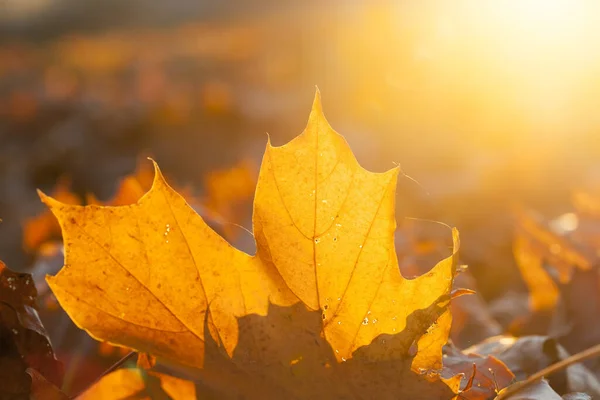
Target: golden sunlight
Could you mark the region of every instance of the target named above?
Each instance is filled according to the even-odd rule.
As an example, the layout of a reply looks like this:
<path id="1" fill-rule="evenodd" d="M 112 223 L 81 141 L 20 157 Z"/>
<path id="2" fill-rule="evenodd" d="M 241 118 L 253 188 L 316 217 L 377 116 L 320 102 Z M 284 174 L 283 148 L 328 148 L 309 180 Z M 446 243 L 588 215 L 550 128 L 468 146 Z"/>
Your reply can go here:
<path id="1" fill-rule="evenodd" d="M 600 116 L 597 106 L 600 95 L 600 2 L 588 0 L 437 0 L 373 5 L 351 15 L 351 24 L 348 15 L 329 33 L 338 64 L 334 65 L 340 85 L 332 90 L 345 94 L 337 107 L 354 110 L 355 117 L 379 128 L 381 143 L 396 143 L 398 148 L 405 149 L 406 138 L 418 133 L 417 149 L 442 152 L 452 149 L 445 158 L 449 164 L 476 155 L 490 164 L 497 163 L 500 171 L 495 178 L 481 178 L 493 186 L 503 179 L 518 179 L 522 187 L 533 187 L 550 168 L 568 176 L 572 168 L 597 157 Z M 415 149 L 395 151 L 394 155 L 410 165 L 412 154 L 419 154 Z"/>
<path id="2" fill-rule="evenodd" d="M 360 80 L 365 90 L 356 93 L 355 104 L 368 99 L 370 109 L 381 109 L 380 117 L 389 118 L 390 110 L 385 110 L 385 104 L 394 104 L 394 113 L 407 124 L 436 130 L 454 127 L 463 135 L 485 137 L 494 145 L 507 140 L 537 140 L 541 135 L 553 142 L 562 136 L 595 130 L 600 124 L 595 104 L 600 95 L 600 20 L 600 3 L 588 0 L 460 0 L 398 5 L 392 13 L 387 6 L 366 14 L 354 32 L 340 33 L 340 43 L 346 43 L 347 64 L 363 72 Z M 377 102 L 373 100 L 373 90 L 384 90 Z M 384 79 L 386 89 L 373 89 L 381 86 Z M 368 60 L 380 60 L 377 66 Z"/>
<path id="3" fill-rule="evenodd" d="M 573 29 L 585 14 L 585 6 L 584 2 L 576 0 L 513 0 L 500 3 L 499 5 L 514 14 L 525 24 L 529 26 L 534 30 L 539 30 L 549 34 L 556 32 L 565 32 Z"/>
<path id="4" fill-rule="evenodd" d="M 531 116 L 531 122 L 543 131 L 564 134 L 564 129 L 575 121 L 570 118 L 563 119 L 575 110 L 573 102 L 579 95 L 577 91 L 587 84 L 585 80 L 598 71 L 600 57 L 597 49 L 598 33 L 594 25 L 594 18 L 600 10 L 598 3 L 578 0 L 506 0 L 504 1 L 485 1 L 477 4 L 472 3 L 470 16 L 476 23 L 477 29 L 473 33 L 481 38 L 479 51 L 486 51 L 485 47 L 489 46 L 496 51 L 491 67 L 496 73 L 513 82 L 519 93 L 513 100 L 521 103 Z"/>

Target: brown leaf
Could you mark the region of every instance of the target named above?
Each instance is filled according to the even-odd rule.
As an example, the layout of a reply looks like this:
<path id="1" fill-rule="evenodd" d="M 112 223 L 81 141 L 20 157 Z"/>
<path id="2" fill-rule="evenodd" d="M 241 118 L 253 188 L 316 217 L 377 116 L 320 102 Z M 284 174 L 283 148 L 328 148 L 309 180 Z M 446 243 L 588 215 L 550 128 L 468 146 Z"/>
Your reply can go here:
<path id="1" fill-rule="evenodd" d="M 37 371 L 53 384 L 59 387 L 62 383 L 63 373 L 63 365 L 56 360 L 47 334 L 38 316 L 35 300 L 38 294 L 30 274 L 12 272 L 0 261 L 0 349 L 0 397 L 25 396 L 29 394 L 31 389 L 31 378 L 27 373 L 27 369 L 31 368 Z"/>
<path id="2" fill-rule="evenodd" d="M 467 354 L 448 344 L 444 349 L 443 365 L 444 364 L 443 376 L 451 377 L 460 373 L 464 374 L 461 383 L 461 392 L 459 395 L 459 399 L 480 400 L 486 400 L 493 396 L 501 389 L 508 386 L 513 380 L 515 376 L 504 363 L 493 356 L 482 356 L 471 353 Z"/>
<path id="3" fill-rule="evenodd" d="M 464 350 L 464 352 L 485 355 L 493 355 L 506 364 L 515 375 L 518 381 L 523 380 L 546 367 L 568 357 L 569 353 L 553 339 L 546 336 L 529 336 L 518 338 L 507 336 L 498 336 L 486 340 L 476 345 Z M 547 377 L 551 387 L 559 393 L 565 393 L 579 391 L 588 393 L 594 396 L 600 396 L 600 382 L 587 368 L 580 364 L 576 364 L 568 367 L 564 370 Z"/>

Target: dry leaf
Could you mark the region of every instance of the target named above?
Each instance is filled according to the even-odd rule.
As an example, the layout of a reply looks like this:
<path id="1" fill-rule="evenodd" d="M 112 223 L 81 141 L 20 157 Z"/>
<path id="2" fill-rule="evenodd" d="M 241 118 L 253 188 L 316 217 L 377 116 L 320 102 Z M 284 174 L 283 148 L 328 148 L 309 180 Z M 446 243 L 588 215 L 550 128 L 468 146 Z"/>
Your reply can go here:
<path id="1" fill-rule="evenodd" d="M 515 376 L 504 363 L 493 356 L 481 356 L 473 353 L 467 354 L 452 345 L 445 346 L 443 360 L 444 368 L 443 375 L 450 377 L 462 372 L 463 376 L 461 384 L 461 392 L 458 399 L 471 400 L 485 400 L 490 398 L 496 394 L 499 390 L 508 386 L 513 380 Z"/>
<path id="2" fill-rule="evenodd" d="M 482 355 L 493 355 L 506 364 L 514 374 L 518 381 L 524 380 L 533 374 L 553 364 L 569 357 L 569 353 L 555 340 L 546 336 L 526 336 L 519 338 L 508 336 L 500 336 L 490 338 L 463 351 L 467 353 L 474 353 Z M 600 396 L 600 383 L 593 373 L 582 364 L 575 364 L 546 377 L 553 389 L 560 393 L 565 393 L 579 391 L 591 394 L 595 397 Z"/>
<path id="3" fill-rule="evenodd" d="M 30 395 L 32 379 L 27 372 L 28 368 L 34 369 L 48 381 L 57 386 L 61 385 L 63 377 L 63 365 L 56 360 L 47 334 L 39 318 L 35 304 L 37 293 L 31 274 L 12 272 L 0 261 L 0 398 L 21 398 Z"/>
<path id="4" fill-rule="evenodd" d="M 395 335 L 393 346 L 373 347 L 364 363 L 409 359 L 414 372 L 430 371 L 441 368 L 441 348 L 447 340 L 451 319 L 448 308 L 458 246 L 458 233 L 454 231 L 454 252 L 423 276 L 408 281 L 400 275 L 394 244 L 394 197 L 398 168 L 382 173 L 371 173 L 360 167 L 344 139 L 331 128 L 322 114 L 320 97 L 317 93 L 307 127 L 302 135 L 282 147 L 267 146 L 256 189 L 253 219 L 257 255 L 250 256 L 232 247 L 209 227 L 164 180 L 157 166 L 152 189 L 135 204 L 121 207 L 71 206 L 40 194 L 61 224 L 66 252 L 65 267 L 54 277 L 46 279 L 62 306 L 76 323 L 97 338 L 192 366 L 203 367 L 206 339 L 204 327 L 231 358 L 238 343 L 238 319 L 251 314 L 266 315 L 270 304 L 288 307 L 300 301 L 308 309 L 321 315 L 321 332 L 338 362 L 349 360 L 355 352 L 382 334 Z M 439 382 L 439 377 L 431 371 L 430 380 Z M 454 391 L 457 380 L 448 383 Z"/>

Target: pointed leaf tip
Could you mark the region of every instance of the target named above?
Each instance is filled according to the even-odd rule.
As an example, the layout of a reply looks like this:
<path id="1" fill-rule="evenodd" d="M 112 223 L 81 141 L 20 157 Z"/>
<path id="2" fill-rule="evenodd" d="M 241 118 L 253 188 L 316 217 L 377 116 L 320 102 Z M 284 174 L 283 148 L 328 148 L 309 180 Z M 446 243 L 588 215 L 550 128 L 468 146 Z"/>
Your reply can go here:
<path id="1" fill-rule="evenodd" d="M 154 171 L 154 177 L 152 186 L 155 187 L 157 184 L 165 182 L 165 180 L 159 167 L 157 162 L 153 159 L 149 157 L 147 158 L 153 163 Z"/>
<path id="2" fill-rule="evenodd" d="M 317 113 L 315 114 L 323 115 L 321 96 L 320 90 L 319 90 L 317 86 L 316 89 L 312 107 L 312 113 Z"/>
<path id="3" fill-rule="evenodd" d="M 50 207 L 51 205 L 51 203 L 56 202 L 56 200 L 49 196 L 45 194 L 42 190 L 38 189 L 36 189 L 38 195 L 41 201 L 45 204 Z"/>

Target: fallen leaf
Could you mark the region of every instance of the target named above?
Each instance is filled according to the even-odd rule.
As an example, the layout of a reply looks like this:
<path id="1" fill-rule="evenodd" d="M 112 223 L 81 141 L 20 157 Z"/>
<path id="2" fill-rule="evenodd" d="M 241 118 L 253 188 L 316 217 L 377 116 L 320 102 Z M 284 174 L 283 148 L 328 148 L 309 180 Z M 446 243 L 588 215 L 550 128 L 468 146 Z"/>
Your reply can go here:
<path id="1" fill-rule="evenodd" d="M 120 369 L 109 374 L 103 377 L 83 393 L 76 398 L 79 400 L 89 400 L 108 399 L 119 400 L 134 399 L 138 400 L 153 399 L 192 400 L 196 400 L 196 389 L 194 383 L 186 380 L 181 379 L 164 374 L 132 368 L 133 369 Z"/>
<path id="2" fill-rule="evenodd" d="M 444 367 L 442 375 L 449 378 L 460 373 L 464 374 L 461 383 L 461 392 L 458 397 L 459 399 L 478 400 L 485 400 L 490 398 L 495 395 L 498 391 L 508 386 L 513 380 L 515 376 L 503 362 L 491 355 L 483 356 L 477 354 L 461 352 L 459 349 L 451 345 L 447 345 L 444 349 L 443 363 Z"/>
<path id="3" fill-rule="evenodd" d="M 394 201 L 398 167 L 384 173 L 371 173 L 360 167 L 344 139 L 331 128 L 322 113 L 318 92 L 304 133 L 282 147 L 267 146 L 256 188 L 253 219 L 257 253 L 254 257 L 235 249 L 213 231 L 165 181 L 157 165 L 152 188 L 135 204 L 121 207 L 75 206 L 64 204 L 39 193 L 61 224 L 65 246 L 65 267 L 55 276 L 46 279 L 62 306 L 74 321 L 94 337 L 194 367 L 203 367 L 206 338 L 205 323 L 211 336 L 231 358 L 239 339 L 238 319 L 251 314 L 266 316 L 270 305 L 288 307 L 300 301 L 307 309 L 321 316 L 319 332 L 331 348 L 337 363 L 352 359 L 355 353 L 381 335 L 393 335 L 393 346 L 373 347 L 364 363 L 410 359 L 413 379 L 418 381 L 418 373 L 427 373 L 430 381 L 441 381 L 434 371 L 442 366 L 441 348 L 447 340 L 451 322 L 448 308 L 459 242 L 457 230 L 453 230 L 454 254 L 440 262 L 430 272 L 409 281 L 400 274 L 394 246 Z M 449 394 L 456 389 L 457 380 L 453 379 L 445 389 Z M 404 391 L 410 389 L 410 383 L 403 382 Z"/>
<path id="4" fill-rule="evenodd" d="M 61 385 L 63 377 L 63 366 L 55 357 L 47 334 L 39 318 L 35 304 L 37 292 L 30 274 L 13 272 L 0 261 L 0 350 L 0 398 L 17 398 L 29 396 L 31 388 L 31 376 L 26 372 L 28 368 L 34 369 L 48 381 L 57 386 Z"/>
<path id="5" fill-rule="evenodd" d="M 555 340 L 546 336 L 529 336 L 518 338 L 507 336 L 499 336 L 497 337 L 489 338 L 479 344 L 465 349 L 464 353 L 474 353 L 482 355 L 493 355 L 505 363 L 514 374 L 518 381 L 524 380 L 531 375 L 559 361 L 569 357 L 569 353 Z M 583 364 L 575 364 L 568 367 L 564 370 L 547 377 L 552 388 L 559 393 L 578 392 L 584 392 L 600 397 L 600 382 Z"/>

